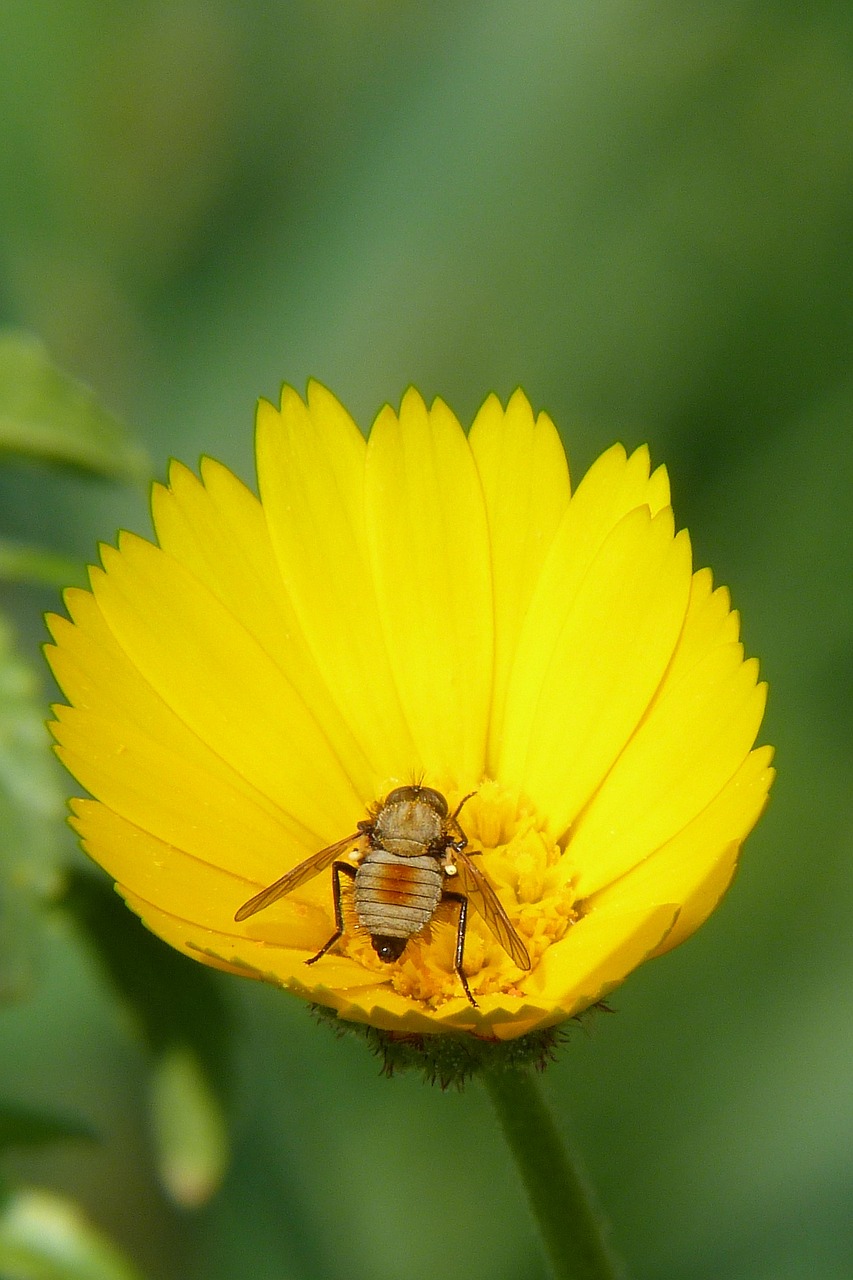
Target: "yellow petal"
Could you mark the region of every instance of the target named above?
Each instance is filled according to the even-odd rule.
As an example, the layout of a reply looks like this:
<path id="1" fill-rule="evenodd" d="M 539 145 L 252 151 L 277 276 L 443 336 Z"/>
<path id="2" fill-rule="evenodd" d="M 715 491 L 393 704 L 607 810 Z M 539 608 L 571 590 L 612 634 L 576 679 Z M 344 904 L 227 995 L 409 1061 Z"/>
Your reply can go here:
<path id="1" fill-rule="evenodd" d="M 681 904 L 678 921 L 657 952 L 668 950 L 683 941 L 708 917 L 726 890 L 734 873 L 741 844 L 755 824 L 765 805 L 774 774 L 771 748 L 762 748 L 751 753 L 716 798 L 685 827 L 647 858 L 618 879 L 592 895 L 587 904 L 590 910 L 624 907 L 638 901 L 673 901 Z"/>
<path id="2" fill-rule="evenodd" d="M 324 960 L 324 973 L 319 975 L 304 963 L 328 938 L 332 929 L 330 906 L 309 900 L 310 886 L 276 904 L 272 910 L 239 926 L 233 922 L 233 906 L 255 887 L 240 875 L 221 871 L 140 830 L 96 801 L 74 800 L 72 824 L 80 835 L 85 851 L 114 877 L 128 904 L 156 934 L 194 958 L 245 975 L 290 986 L 303 992 L 324 988 L 327 982 L 342 986 L 375 985 L 376 975 L 344 957 L 336 956 Z"/>
<path id="3" fill-rule="evenodd" d="M 488 530 L 481 487 L 469 445 L 455 417 L 440 400 L 428 412 L 418 393 L 410 390 L 403 399 L 399 419 L 389 407 L 381 412 L 370 435 L 366 468 L 366 498 L 368 541 L 385 638 L 395 678 L 418 751 L 418 758 L 432 779 L 450 779 L 463 788 L 477 785 L 483 775 L 493 668 L 492 598 Z"/>
<path id="4" fill-rule="evenodd" d="M 58 706 L 56 722 L 51 726 L 58 744 L 57 755 L 81 784 L 119 816 L 179 851 L 240 877 L 246 892 L 231 903 L 231 915 L 253 893 L 319 848 L 318 839 L 293 827 L 292 823 L 222 776 L 218 778 L 138 731 L 133 725 Z"/>
<path id="5" fill-rule="evenodd" d="M 664 682 L 661 688 L 661 693 L 713 647 L 736 643 L 739 638 L 739 614 L 731 609 L 729 591 L 724 587 L 714 589 L 711 571 L 705 567 L 693 574 L 684 626 Z"/>
<path id="6" fill-rule="evenodd" d="M 443 1029 L 433 1012 L 398 994 L 388 985 L 375 985 L 371 987 L 353 988 L 343 992 L 329 991 L 329 998 L 322 998 L 322 1003 L 335 1009 L 341 1018 L 402 1034 L 434 1034 Z"/>
<path id="7" fill-rule="evenodd" d="M 715 648 L 665 687 L 574 828 L 567 853 L 577 872 L 577 892 L 585 897 L 618 877 L 674 836 L 715 798 L 743 762 L 754 742 L 765 706 L 766 686 L 756 684 L 757 662 L 744 662 L 740 644 L 727 644 Z"/>
<path id="8" fill-rule="evenodd" d="M 179 563 L 142 539 L 123 535 L 119 551 L 103 548 L 104 572 L 92 571 L 92 591 L 112 633 L 147 682 L 190 728 L 239 773 L 307 829 L 319 825 L 318 815 L 323 815 L 321 835 L 329 842 L 352 829 L 353 818 L 363 810 L 364 801 L 354 790 L 346 768 L 300 697 L 267 653 L 223 605 Z"/>
<path id="9" fill-rule="evenodd" d="M 151 779 L 151 789 L 139 799 L 156 811 L 164 795 L 174 796 L 174 806 L 181 806 L 183 768 L 188 771 L 190 800 L 204 806 L 213 795 L 234 796 L 235 815 L 245 814 L 246 830 L 255 832 L 259 840 L 258 857 L 266 860 L 268 880 L 280 873 L 272 859 L 277 849 L 270 847 L 270 826 L 258 834 L 257 823 L 266 822 L 280 835 L 283 829 L 295 850 L 318 847 L 322 834 L 298 824 L 198 737 L 146 682 L 119 647 L 90 592 L 74 589 L 65 592 L 65 601 L 73 621 L 52 614 L 46 621 L 57 642 L 44 648 L 58 683 L 74 707 L 56 709 L 68 750 L 79 749 L 79 760 L 67 765 L 82 784 L 97 795 L 104 781 L 89 771 L 96 768 L 102 771 L 108 761 L 117 782 L 133 782 L 133 775 L 140 767 Z M 128 761 L 128 744 L 132 735 L 147 740 L 147 759 Z M 100 737 L 105 730 L 109 734 L 110 748 Z"/>
<path id="10" fill-rule="evenodd" d="M 283 390 L 280 412 L 263 400 L 259 403 L 256 441 L 259 487 L 275 555 L 301 630 L 331 699 L 374 771 L 374 788 L 397 772 L 421 767 L 396 690 L 381 628 L 367 552 L 364 516 L 364 438 L 340 404 L 318 383 L 309 386 L 307 407 L 290 387 Z"/>
<path id="11" fill-rule="evenodd" d="M 562 443 L 551 420 L 543 412 L 535 420 L 528 400 L 519 389 L 512 395 L 505 411 L 494 394 L 485 401 L 471 428 L 469 439 L 483 489 L 490 534 L 495 628 L 495 666 L 486 772 L 496 777 L 504 726 L 504 704 L 519 633 L 543 564 L 569 502 L 570 491 L 568 467 Z"/>
<path id="12" fill-rule="evenodd" d="M 685 532 L 673 538 L 672 517 L 667 507 L 653 519 L 643 506 L 625 516 L 605 540 L 572 598 L 572 604 L 554 641 L 544 673 L 532 668 L 526 689 L 519 673 L 510 703 L 501 779 L 516 784 L 548 819 L 551 831 L 558 836 L 571 824 L 605 777 L 647 708 L 672 656 L 684 620 L 690 585 L 690 548 Z M 528 747 L 522 759 L 519 748 L 525 739 Z"/>
<path id="13" fill-rule="evenodd" d="M 81 837 L 84 850 L 126 890 L 200 926 L 284 947 L 302 949 L 310 956 L 322 946 L 331 933 L 330 911 L 320 904 L 307 902 L 302 894 L 282 900 L 275 913 L 267 913 L 254 921 L 251 929 L 234 924 L 235 909 L 257 890 L 257 884 L 236 858 L 232 871 L 155 836 L 97 801 L 74 799 L 71 824 Z"/>
<path id="14" fill-rule="evenodd" d="M 520 630 L 517 647 L 507 684 L 506 703 L 496 775 L 508 783 L 522 780 L 540 695 L 561 633 L 574 605 L 575 597 L 607 538 L 628 513 L 645 505 L 654 515 L 668 504 L 668 479 L 662 467 L 650 477 L 648 449 L 639 449 L 628 458 L 622 445 L 616 445 L 603 454 L 584 476 L 565 511 L 544 561 Z"/>
<path id="15" fill-rule="evenodd" d="M 305 965 L 306 952 L 205 927 L 164 910 L 127 890 L 121 890 L 127 905 L 140 917 L 145 925 L 167 943 L 194 959 L 239 975 L 280 985 L 318 1003 L 330 1004 L 327 994 L 329 987 L 343 991 L 361 986 L 375 984 L 375 976 L 360 965 L 343 957 L 337 957 L 326 968 L 327 985 L 318 983 L 313 969 Z"/>
<path id="16" fill-rule="evenodd" d="M 358 740 L 350 733 L 308 649 L 279 570 L 260 503 L 225 467 L 207 458 L 202 465 L 204 485 L 185 467 L 172 462 L 168 488 L 155 484 L 152 496 L 153 518 L 161 548 L 190 571 L 254 637 L 300 695 L 333 744 L 338 757 L 347 761 L 347 769 L 360 793 L 371 797 L 376 783 Z"/>
<path id="17" fill-rule="evenodd" d="M 72 588 L 65 593 L 65 601 L 73 620 L 50 614 L 45 621 L 57 643 L 45 645 L 45 654 L 57 682 L 74 709 L 56 709 L 70 720 L 77 716 L 84 722 L 89 715 L 113 723 L 118 731 L 124 726 L 144 731 L 159 747 L 211 775 L 211 785 L 234 785 L 248 793 L 252 790 L 243 777 L 232 769 L 195 734 L 186 725 L 142 677 L 110 632 L 92 594 Z M 97 750 L 96 735 L 91 746 Z"/>
<path id="18" fill-rule="evenodd" d="M 643 904 L 625 908 L 599 908 L 592 910 L 569 929 L 563 939 L 550 947 L 535 970 L 527 977 L 523 985 L 528 1000 L 551 1012 L 550 1023 L 576 1014 L 607 995 L 635 968 L 658 948 L 673 926 L 678 914 L 677 904 Z"/>

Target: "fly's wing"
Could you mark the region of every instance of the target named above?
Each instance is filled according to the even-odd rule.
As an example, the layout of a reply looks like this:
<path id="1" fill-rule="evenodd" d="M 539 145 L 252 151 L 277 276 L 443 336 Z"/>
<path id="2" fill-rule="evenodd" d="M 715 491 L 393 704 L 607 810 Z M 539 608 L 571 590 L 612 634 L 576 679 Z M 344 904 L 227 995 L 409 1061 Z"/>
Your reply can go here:
<path id="1" fill-rule="evenodd" d="M 240 922 L 262 910 L 289 893 L 327 867 L 355 841 L 361 838 L 361 833 L 357 832 L 310 856 L 282 877 L 258 893 L 242 905 L 235 914 L 235 921 Z"/>
<path id="2" fill-rule="evenodd" d="M 527 949 L 510 921 L 493 888 L 481 871 L 465 853 L 457 852 L 454 857 L 460 888 L 483 919 L 503 948 L 519 968 L 529 971 L 531 964 Z"/>

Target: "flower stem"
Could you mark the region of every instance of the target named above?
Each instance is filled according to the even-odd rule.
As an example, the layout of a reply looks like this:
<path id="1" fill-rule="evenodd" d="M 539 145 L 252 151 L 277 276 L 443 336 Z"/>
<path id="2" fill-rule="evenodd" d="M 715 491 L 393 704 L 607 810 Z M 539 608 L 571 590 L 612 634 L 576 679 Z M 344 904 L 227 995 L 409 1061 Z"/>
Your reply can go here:
<path id="1" fill-rule="evenodd" d="M 514 1069 L 494 1069 L 481 1074 L 519 1169 L 556 1280 L 617 1280 L 620 1272 L 605 1242 L 603 1220 L 593 1202 L 591 1192 L 559 1133 L 537 1083 L 528 1072 Z"/>

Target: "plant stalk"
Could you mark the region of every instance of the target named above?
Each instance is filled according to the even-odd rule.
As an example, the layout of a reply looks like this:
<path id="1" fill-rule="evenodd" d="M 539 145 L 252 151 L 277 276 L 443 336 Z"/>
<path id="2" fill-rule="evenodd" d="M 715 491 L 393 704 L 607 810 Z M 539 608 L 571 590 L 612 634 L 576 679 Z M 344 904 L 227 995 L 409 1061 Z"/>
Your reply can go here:
<path id="1" fill-rule="evenodd" d="M 481 1077 L 490 1096 L 526 1189 L 532 1211 L 538 1225 L 555 1280 L 618 1280 L 622 1274 L 606 1243 L 604 1222 L 585 1179 L 557 1128 L 537 1081 L 526 1070 L 494 1069 L 482 1073 Z"/>

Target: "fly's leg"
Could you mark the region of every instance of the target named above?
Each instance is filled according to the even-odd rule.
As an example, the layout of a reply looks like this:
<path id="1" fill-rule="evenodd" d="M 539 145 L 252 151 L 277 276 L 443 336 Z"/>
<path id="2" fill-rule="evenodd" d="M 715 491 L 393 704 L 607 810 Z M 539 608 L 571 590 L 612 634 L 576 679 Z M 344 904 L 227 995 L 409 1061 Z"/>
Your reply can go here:
<path id="1" fill-rule="evenodd" d="M 463 807 L 473 796 L 477 794 L 476 791 L 471 791 L 461 799 L 451 817 L 451 822 L 457 822 L 458 817 Z"/>
<path id="2" fill-rule="evenodd" d="M 447 890 L 443 895 L 443 899 L 459 903 L 459 911 L 457 931 L 457 938 L 454 962 L 454 969 L 460 980 L 467 999 L 474 1008 L 478 1007 L 477 1003 L 471 993 L 463 967 L 464 949 L 468 909 L 468 898 L 464 895 Z"/>
<path id="3" fill-rule="evenodd" d="M 336 928 L 332 935 L 320 950 L 305 963 L 312 965 L 325 955 L 341 937 L 345 930 L 342 907 L 340 874 L 345 873 L 354 881 L 357 874 L 357 868 L 345 862 L 337 861 L 332 864 L 332 878 L 334 911 Z"/>

